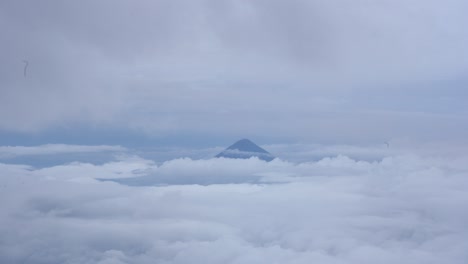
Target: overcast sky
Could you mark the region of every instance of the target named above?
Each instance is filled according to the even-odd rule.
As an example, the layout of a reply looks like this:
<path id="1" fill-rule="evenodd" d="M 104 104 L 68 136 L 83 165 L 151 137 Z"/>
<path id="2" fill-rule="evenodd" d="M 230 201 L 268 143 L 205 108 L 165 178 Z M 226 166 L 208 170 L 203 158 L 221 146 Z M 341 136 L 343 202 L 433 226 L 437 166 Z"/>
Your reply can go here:
<path id="1" fill-rule="evenodd" d="M 181 145 L 200 144 L 208 147 L 246 137 L 265 143 L 308 142 L 376 143 L 401 138 L 424 140 L 462 140 L 468 128 L 468 35 L 467 0 L 429 0 L 331 1 L 325 0 L 293 1 L 263 0 L 256 1 L 182 0 L 160 1 L 42 1 L 2 0 L 0 4 L 0 123 L 1 146 L 56 143 L 77 144 L 109 144 L 126 145 L 147 142 Z M 30 63 L 23 77 L 24 59 Z"/>

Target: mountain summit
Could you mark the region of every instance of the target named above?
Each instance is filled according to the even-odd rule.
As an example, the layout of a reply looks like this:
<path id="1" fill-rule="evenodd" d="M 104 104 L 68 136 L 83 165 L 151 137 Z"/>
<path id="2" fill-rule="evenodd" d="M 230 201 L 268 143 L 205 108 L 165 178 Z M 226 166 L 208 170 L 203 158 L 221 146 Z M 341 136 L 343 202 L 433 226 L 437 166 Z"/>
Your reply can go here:
<path id="1" fill-rule="evenodd" d="M 236 142 L 223 151 L 214 157 L 232 158 L 239 159 L 248 159 L 252 157 L 257 157 L 262 160 L 267 161 L 272 161 L 275 157 L 271 154 L 248 139 L 243 139 Z"/>

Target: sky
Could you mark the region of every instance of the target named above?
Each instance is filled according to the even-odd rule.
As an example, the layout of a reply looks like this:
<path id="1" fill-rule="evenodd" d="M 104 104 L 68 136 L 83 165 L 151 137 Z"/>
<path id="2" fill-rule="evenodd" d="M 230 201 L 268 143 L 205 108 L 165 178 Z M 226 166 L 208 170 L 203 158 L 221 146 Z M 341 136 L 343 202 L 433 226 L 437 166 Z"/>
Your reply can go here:
<path id="1" fill-rule="evenodd" d="M 468 123 L 467 98 L 468 42 L 466 10 L 468 4 L 462 0 L 432 1 L 413 0 L 333 2 L 322 0 L 300 1 L 232 1 L 130 1 L 15 1 L 5 0 L 0 2 L 0 88 L 0 145 L 69 144 L 143 146 L 148 145 L 206 147 L 225 146 L 240 138 L 250 138 L 262 144 L 303 143 L 375 144 L 395 139 L 408 139 L 424 141 L 464 140 Z M 23 77 L 24 59 L 30 63 Z"/>
<path id="2" fill-rule="evenodd" d="M 140 0 L 103 0 L 63 1 L 1 0 L 0 9 L 0 264 L 50 264 L 59 263 L 122 264 L 225 263 L 232 264 L 263 263 L 300 264 L 304 263 L 345 264 L 359 263 L 464 264 L 468 263 L 468 172 L 468 105 L 468 35 L 467 0 L 399 0 L 287 0 Z M 247 137 L 275 156 L 275 160 L 213 158 L 230 144 Z"/>

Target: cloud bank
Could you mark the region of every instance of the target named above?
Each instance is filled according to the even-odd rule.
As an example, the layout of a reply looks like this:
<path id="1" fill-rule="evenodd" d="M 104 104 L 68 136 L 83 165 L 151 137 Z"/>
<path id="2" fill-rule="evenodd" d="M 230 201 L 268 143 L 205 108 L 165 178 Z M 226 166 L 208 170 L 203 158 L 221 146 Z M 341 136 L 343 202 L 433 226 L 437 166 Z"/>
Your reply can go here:
<path id="1" fill-rule="evenodd" d="M 468 157 L 464 155 L 448 158 L 441 155 L 424 155 L 406 154 L 387 156 L 379 161 L 361 161 L 342 156 L 330 157 L 315 161 L 297 163 L 275 160 L 269 163 L 257 159 L 241 160 L 213 159 L 205 160 L 175 159 L 159 165 L 133 157 L 102 165 L 77 163 L 40 169 L 34 169 L 25 165 L 0 164 L 0 199 L 2 206 L 0 212 L 0 263 L 266 263 L 435 263 L 465 263 L 468 256 L 468 213 L 464 210 L 468 205 Z M 154 177 L 161 175 L 183 180 L 189 175 L 194 179 L 218 178 L 216 184 L 206 185 L 194 184 L 133 187 L 106 181 L 99 181 L 94 178 L 139 177 L 143 175 Z M 253 184 L 248 181 L 231 184 L 233 177 L 241 178 L 254 174 L 262 179 Z"/>

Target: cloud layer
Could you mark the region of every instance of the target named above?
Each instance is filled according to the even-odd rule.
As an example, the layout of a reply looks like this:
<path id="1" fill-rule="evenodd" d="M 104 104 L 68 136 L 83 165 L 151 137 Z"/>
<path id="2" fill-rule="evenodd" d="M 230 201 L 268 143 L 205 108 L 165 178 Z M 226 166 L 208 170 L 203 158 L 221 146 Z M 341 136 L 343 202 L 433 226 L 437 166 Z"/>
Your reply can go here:
<path id="1" fill-rule="evenodd" d="M 257 159 L 243 160 L 212 159 L 208 160 L 175 159 L 159 165 L 134 157 L 102 165 L 77 163 L 41 169 L 34 169 L 24 165 L 0 164 L 0 198 L 2 205 L 0 212 L 0 263 L 227 263 L 377 263 L 464 263 L 468 257 L 467 227 L 468 213 L 464 210 L 468 205 L 467 156 L 419 155 L 389 155 L 379 161 L 361 161 L 342 156 L 326 158 L 316 161 L 294 163 L 278 160 L 268 163 Z M 111 182 L 98 181 L 94 178 L 138 177 L 143 175 L 173 177 L 182 181 L 189 174 L 193 181 L 214 177 L 219 180 L 213 185 L 183 185 L 131 187 Z M 263 180 L 255 184 L 244 182 L 229 184 L 234 176 L 241 178 L 249 175 L 259 176 Z"/>
<path id="2" fill-rule="evenodd" d="M 125 1 L 81 1 L 79 5 L 67 2 L 4 1 L 0 4 L 1 54 L 0 71 L 0 130 L 30 133 L 77 126 L 129 129 L 154 135 L 193 134 L 208 137 L 221 134 L 226 136 L 267 135 L 271 138 L 342 140 L 369 141 L 409 136 L 434 138 L 465 137 L 460 131 L 466 128 L 466 72 L 468 68 L 468 35 L 465 29 L 468 22 L 463 11 L 468 8 L 465 0 L 433 1 L 340 1 L 332 3 L 324 0 L 304 1 L 178 1 L 142 1 L 136 4 Z M 29 60 L 27 79 L 23 75 L 23 59 Z"/>
<path id="3" fill-rule="evenodd" d="M 98 146 L 69 145 L 64 144 L 46 144 L 48 145 L 34 146 L 0 146 L 0 158 L 5 157 L 21 156 L 38 155 L 70 154 L 75 153 L 82 153 L 105 152 L 124 152 L 127 150 L 123 147 L 119 146 L 108 146 L 104 145 Z"/>

